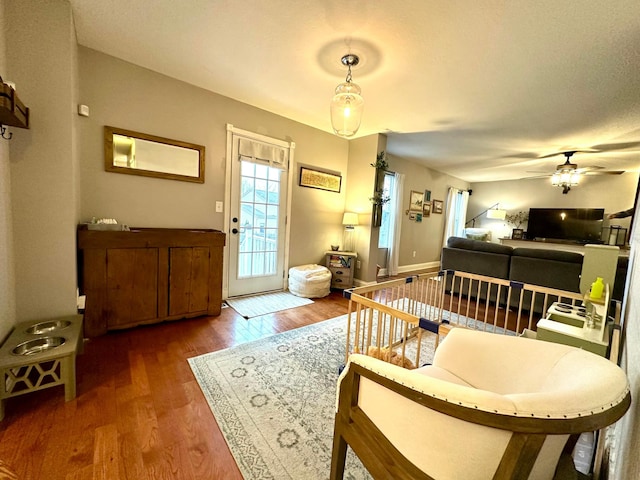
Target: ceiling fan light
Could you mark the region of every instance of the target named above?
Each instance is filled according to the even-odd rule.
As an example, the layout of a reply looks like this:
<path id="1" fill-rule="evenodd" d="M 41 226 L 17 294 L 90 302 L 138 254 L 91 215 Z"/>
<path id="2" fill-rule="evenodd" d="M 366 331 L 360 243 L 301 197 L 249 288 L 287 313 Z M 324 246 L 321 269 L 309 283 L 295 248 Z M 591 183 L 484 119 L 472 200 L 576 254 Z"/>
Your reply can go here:
<path id="1" fill-rule="evenodd" d="M 560 184 L 560 174 L 557 173 L 557 172 L 552 175 L 551 180 L 553 186 L 559 186 Z"/>
<path id="2" fill-rule="evenodd" d="M 580 174 L 577 172 L 573 172 L 571 175 L 570 181 L 570 185 L 573 186 L 578 185 L 580 178 Z"/>

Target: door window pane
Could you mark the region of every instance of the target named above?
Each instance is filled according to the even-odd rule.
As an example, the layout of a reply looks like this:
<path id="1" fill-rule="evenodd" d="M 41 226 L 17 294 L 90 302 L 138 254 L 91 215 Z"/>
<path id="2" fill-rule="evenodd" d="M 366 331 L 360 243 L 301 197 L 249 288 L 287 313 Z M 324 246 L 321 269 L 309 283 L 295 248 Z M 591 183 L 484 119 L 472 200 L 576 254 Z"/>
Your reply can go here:
<path id="1" fill-rule="evenodd" d="M 240 219 L 240 243 L 238 257 L 238 277 L 256 277 L 276 274 L 278 265 L 278 256 L 279 222 L 281 218 L 279 210 L 282 171 L 265 165 L 242 161 L 241 175 L 242 189 Z"/>

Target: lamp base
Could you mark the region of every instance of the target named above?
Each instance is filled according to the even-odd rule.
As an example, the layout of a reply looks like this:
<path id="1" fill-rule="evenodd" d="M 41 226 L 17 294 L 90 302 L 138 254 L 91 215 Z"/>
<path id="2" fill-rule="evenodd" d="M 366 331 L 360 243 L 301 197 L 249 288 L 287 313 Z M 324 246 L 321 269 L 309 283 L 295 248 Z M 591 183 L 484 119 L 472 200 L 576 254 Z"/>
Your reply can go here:
<path id="1" fill-rule="evenodd" d="M 351 226 L 347 226 L 344 230 L 343 239 L 343 251 L 350 252 L 355 252 L 355 228 Z"/>

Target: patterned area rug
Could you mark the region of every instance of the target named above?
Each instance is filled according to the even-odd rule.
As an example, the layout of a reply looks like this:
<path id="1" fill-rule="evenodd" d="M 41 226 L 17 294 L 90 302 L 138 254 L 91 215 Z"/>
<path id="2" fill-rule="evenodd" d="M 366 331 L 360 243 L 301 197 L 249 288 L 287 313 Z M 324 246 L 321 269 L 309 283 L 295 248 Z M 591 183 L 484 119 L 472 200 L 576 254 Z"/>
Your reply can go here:
<path id="1" fill-rule="evenodd" d="M 288 479 L 325 480 L 329 477 L 338 372 L 339 367 L 344 363 L 347 315 L 220 351 L 189 359 L 190 365 L 244 477 L 253 480 L 272 479 L 283 480 Z M 371 478 L 350 449 L 344 478 L 352 480 Z M 422 348 L 424 361 L 429 361 L 433 354 L 433 335 L 424 334 Z"/>
<path id="2" fill-rule="evenodd" d="M 313 303 L 313 301 L 307 298 L 298 297 L 288 292 L 277 292 L 247 297 L 231 298 L 225 302 L 245 318 L 249 318 L 306 305 Z"/>

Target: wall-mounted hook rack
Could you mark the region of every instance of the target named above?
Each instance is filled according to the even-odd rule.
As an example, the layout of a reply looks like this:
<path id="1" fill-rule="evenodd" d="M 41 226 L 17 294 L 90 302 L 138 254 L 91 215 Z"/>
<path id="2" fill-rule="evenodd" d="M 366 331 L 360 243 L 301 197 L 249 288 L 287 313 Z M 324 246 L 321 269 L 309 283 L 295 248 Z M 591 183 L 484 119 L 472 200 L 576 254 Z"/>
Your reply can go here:
<path id="1" fill-rule="evenodd" d="M 29 108 L 24 105 L 19 99 L 14 89 L 3 81 L 0 76 L 0 136 L 8 140 L 12 138 L 12 133 L 7 131 L 7 126 L 13 126 L 21 128 L 29 128 Z"/>
<path id="2" fill-rule="evenodd" d="M 7 127 L 3 125 L 0 125 L 0 136 L 5 139 L 9 141 L 12 137 L 14 135 L 10 132 L 8 132 Z M 8 134 L 6 137 L 5 134 Z"/>

